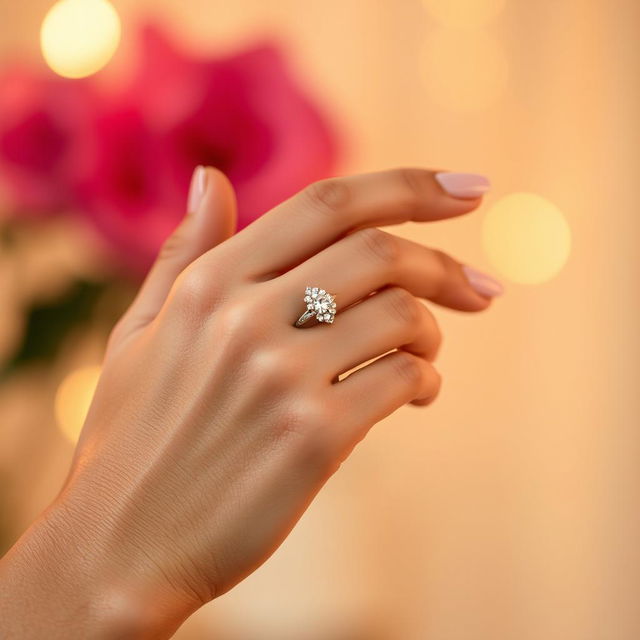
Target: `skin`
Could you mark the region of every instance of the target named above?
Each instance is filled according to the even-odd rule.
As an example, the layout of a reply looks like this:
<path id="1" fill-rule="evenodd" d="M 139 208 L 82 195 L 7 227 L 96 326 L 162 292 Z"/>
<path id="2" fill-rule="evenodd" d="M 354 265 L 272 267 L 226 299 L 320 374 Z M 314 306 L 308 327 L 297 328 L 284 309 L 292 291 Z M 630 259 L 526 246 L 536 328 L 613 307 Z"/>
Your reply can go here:
<path id="1" fill-rule="evenodd" d="M 441 252 L 395 237 L 375 227 L 410 220 L 426 222 L 460 216 L 478 207 L 481 198 L 459 199 L 444 193 L 428 169 L 403 169 L 318 181 L 235 235 L 235 195 L 226 177 L 215 169 L 207 169 L 206 192 L 199 203 L 167 241 L 133 304 L 111 332 L 102 373 L 68 477 L 58 497 L 0 562 L 0 634 L 4 638 L 167 638 L 198 607 L 224 593 L 261 565 L 280 545 L 316 494 L 374 424 L 406 403 L 427 405 L 437 396 L 441 378 L 432 364 L 442 339 L 436 322 L 420 298 L 463 311 L 483 311 L 491 302 L 471 288 L 458 261 Z M 306 285 L 320 286 L 337 295 L 338 313 L 334 324 L 297 328 L 291 326 L 303 309 L 302 296 Z M 339 375 L 382 355 L 342 380 Z"/>

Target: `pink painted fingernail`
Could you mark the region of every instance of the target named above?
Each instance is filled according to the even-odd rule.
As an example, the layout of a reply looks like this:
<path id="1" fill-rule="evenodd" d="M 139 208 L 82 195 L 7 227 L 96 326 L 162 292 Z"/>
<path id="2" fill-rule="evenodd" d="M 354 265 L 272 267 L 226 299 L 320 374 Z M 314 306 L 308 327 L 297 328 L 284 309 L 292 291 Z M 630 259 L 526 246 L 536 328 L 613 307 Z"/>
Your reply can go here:
<path id="1" fill-rule="evenodd" d="M 449 172 L 440 172 L 435 174 L 435 178 L 443 189 L 450 195 L 457 198 L 462 198 L 466 199 L 479 197 L 488 191 L 490 187 L 490 182 L 488 178 L 478 174 Z"/>
<path id="2" fill-rule="evenodd" d="M 193 174 L 190 186 L 188 200 L 188 212 L 194 213 L 198 210 L 206 189 L 206 185 L 207 177 L 205 168 L 202 166 L 197 166 Z"/>
<path id="3" fill-rule="evenodd" d="M 469 283 L 474 290 L 479 294 L 486 297 L 495 297 L 501 295 L 504 291 L 504 287 L 499 281 L 488 275 L 472 267 L 465 265 L 462 268 Z"/>

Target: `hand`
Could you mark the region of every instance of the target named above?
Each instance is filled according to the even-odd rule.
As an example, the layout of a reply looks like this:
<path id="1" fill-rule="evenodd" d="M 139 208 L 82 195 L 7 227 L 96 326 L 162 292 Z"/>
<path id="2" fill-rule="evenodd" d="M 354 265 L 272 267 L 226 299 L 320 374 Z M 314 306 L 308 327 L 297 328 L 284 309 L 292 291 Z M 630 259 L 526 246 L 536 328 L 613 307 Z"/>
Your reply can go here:
<path id="1" fill-rule="evenodd" d="M 278 547 L 319 490 L 372 425 L 406 403 L 429 404 L 439 391 L 440 378 L 433 364 L 441 339 L 436 320 L 419 298 L 464 311 L 485 310 L 499 286 L 445 254 L 383 232 L 374 226 L 408 221 L 433 221 L 465 214 L 478 206 L 480 195 L 452 190 L 456 174 L 439 175 L 421 169 L 403 169 L 322 181 L 311 185 L 234 236 L 234 196 L 227 179 L 213 168 L 197 172 L 192 189 L 190 213 L 166 244 L 135 301 L 111 333 L 102 373 L 65 487 L 38 527 L 41 538 L 56 539 L 52 556 L 66 554 L 59 583 L 75 582 L 95 607 L 118 612 L 154 637 L 167 637 L 193 610 L 231 588 L 265 561 Z M 334 324 L 297 328 L 292 325 L 304 309 L 302 297 L 308 284 L 337 294 L 338 313 Z M 342 380 L 339 375 L 383 355 Z"/>

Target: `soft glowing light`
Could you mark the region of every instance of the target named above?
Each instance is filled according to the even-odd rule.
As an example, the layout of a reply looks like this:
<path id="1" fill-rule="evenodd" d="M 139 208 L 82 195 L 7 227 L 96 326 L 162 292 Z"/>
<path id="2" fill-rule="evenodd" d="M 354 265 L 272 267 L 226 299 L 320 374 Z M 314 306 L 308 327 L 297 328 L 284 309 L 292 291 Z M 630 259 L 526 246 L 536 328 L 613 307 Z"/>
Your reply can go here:
<path id="1" fill-rule="evenodd" d="M 473 32 L 439 29 L 428 35 L 425 42 L 423 74 L 427 89 L 434 101 L 446 108 L 460 112 L 479 110 L 487 107 L 498 100 L 505 88 L 508 76 L 508 63 L 503 49 L 498 42 L 482 31 Z"/>
<path id="2" fill-rule="evenodd" d="M 445 26 L 463 28 L 478 28 L 487 24 L 501 12 L 504 7 L 506 0 L 423 0 L 424 5 L 431 14 Z"/>
<path id="3" fill-rule="evenodd" d="M 119 18 L 113 6 L 106 0 L 60 0 L 48 12 L 41 26 L 41 46 L 43 55 L 48 65 L 61 76 L 72 78 L 84 77 L 95 73 L 107 64 L 117 49 L 120 39 L 121 27 Z"/>
<path id="4" fill-rule="evenodd" d="M 571 244 L 571 234 L 569 226 L 562 213 L 553 203 L 538 195 L 531 193 L 514 193 L 503 198 L 493 205 L 483 220 L 483 245 L 488 258 L 502 275 L 514 282 L 526 284 L 535 284 L 550 280 L 561 270 L 569 256 Z"/>
<path id="5" fill-rule="evenodd" d="M 55 414 L 60 431 L 73 443 L 77 441 L 91 403 L 101 370 L 100 366 L 88 366 L 73 371 L 63 380 L 57 391 L 55 401 Z"/>

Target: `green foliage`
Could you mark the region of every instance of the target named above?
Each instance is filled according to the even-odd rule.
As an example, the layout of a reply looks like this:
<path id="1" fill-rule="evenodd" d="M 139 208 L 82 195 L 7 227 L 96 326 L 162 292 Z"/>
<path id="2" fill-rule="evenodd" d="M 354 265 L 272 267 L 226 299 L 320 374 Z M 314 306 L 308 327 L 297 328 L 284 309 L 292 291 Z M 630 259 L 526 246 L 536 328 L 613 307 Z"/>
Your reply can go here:
<path id="1" fill-rule="evenodd" d="M 56 300 L 34 305 L 28 312 L 25 322 L 25 329 L 21 342 L 12 356 L 0 371 L 0 382 L 22 366 L 36 362 L 51 361 L 56 357 L 67 336 L 75 329 L 85 325 L 90 321 L 97 303 L 109 285 L 109 282 L 97 282 L 77 280 L 62 297 Z"/>

